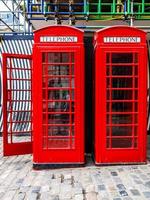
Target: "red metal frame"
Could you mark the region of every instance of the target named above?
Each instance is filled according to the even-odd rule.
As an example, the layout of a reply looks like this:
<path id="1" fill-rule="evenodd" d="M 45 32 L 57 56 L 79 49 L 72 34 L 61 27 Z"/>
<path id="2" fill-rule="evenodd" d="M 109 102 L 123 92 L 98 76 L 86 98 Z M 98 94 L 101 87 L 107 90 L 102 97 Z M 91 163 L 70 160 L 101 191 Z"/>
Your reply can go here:
<path id="1" fill-rule="evenodd" d="M 95 160 L 96 164 L 107 163 L 113 163 L 146 162 L 146 138 L 147 130 L 146 132 L 147 106 L 147 59 L 146 36 L 145 32 L 129 27 L 114 27 L 95 33 L 95 58 L 96 62 L 95 67 Z M 141 43 L 109 43 L 107 44 L 103 42 L 103 37 L 141 37 Z M 127 60 L 122 60 L 124 55 Z"/>
<path id="2" fill-rule="evenodd" d="M 33 101 L 33 116 L 34 134 L 33 157 L 33 161 L 35 165 L 42 164 L 84 164 L 84 59 L 83 36 L 83 32 L 75 28 L 64 26 L 52 26 L 35 32 L 35 42 L 33 50 Z M 40 42 L 40 37 L 44 35 L 49 36 L 75 36 L 79 39 L 77 43 L 44 43 Z M 73 69 L 74 65 L 74 73 L 72 73 Z"/>
<path id="3" fill-rule="evenodd" d="M 4 156 L 15 155 L 25 154 L 32 153 L 32 118 L 28 118 L 32 116 L 32 98 L 26 99 L 25 95 L 31 94 L 32 80 L 32 67 L 27 65 L 31 64 L 32 56 L 30 55 L 24 55 L 12 54 L 4 53 L 3 56 L 3 140 Z M 31 77 L 23 78 L 21 73 L 24 71 L 29 72 Z M 29 105 L 30 109 L 24 108 L 23 104 Z M 29 86 L 25 85 L 24 81 L 28 82 Z M 28 119 L 25 119 L 25 114 Z"/>

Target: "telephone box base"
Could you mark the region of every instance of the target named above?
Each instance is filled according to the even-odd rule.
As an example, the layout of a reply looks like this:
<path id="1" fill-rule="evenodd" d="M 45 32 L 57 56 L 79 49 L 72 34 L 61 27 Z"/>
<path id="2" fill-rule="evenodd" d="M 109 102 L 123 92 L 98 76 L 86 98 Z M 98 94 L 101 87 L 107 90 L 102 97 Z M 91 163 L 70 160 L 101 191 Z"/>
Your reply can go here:
<path id="1" fill-rule="evenodd" d="M 146 162 L 123 162 L 119 163 L 118 162 L 114 163 L 95 163 L 95 166 L 109 166 L 122 165 L 145 165 L 148 163 Z"/>
<path id="2" fill-rule="evenodd" d="M 53 164 L 48 164 L 50 163 L 46 164 L 48 163 L 40 164 L 35 164 L 34 162 L 33 167 L 33 169 L 37 170 L 48 169 L 52 169 L 67 168 L 72 168 L 76 167 L 76 168 L 80 167 L 84 167 L 85 165 L 85 163 L 69 163 L 63 164 L 65 163 L 61 163 L 55 164 L 57 163 Z"/>

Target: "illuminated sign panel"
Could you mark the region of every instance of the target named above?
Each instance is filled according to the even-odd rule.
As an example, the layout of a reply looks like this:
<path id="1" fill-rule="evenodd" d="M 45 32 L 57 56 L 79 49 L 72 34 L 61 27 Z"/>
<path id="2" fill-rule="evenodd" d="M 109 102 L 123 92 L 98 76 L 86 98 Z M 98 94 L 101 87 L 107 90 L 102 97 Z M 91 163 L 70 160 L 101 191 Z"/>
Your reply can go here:
<path id="1" fill-rule="evenodd" d="M 74 42 L 78 42 L 78 38 L 73 36 L 43 36 L 41 37 L 40 38 L 40 42 L 61 42 L 65 43 L 68 42 L 66 43 Z"/>
<path id="2" fill-rule="evenodd" d="M 104 43 L 140 43 L 141 42 L 141 38 L 139 37 L 104 37 Z"/>

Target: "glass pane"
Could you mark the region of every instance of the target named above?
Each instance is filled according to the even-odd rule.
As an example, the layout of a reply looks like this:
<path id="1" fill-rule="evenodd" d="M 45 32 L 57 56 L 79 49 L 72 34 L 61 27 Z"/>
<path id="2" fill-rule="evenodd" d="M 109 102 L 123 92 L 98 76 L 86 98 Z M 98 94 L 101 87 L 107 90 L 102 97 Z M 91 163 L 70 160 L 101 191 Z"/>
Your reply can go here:
<path id="1" fill-rule="evenodd" d="M 134 130 L 134 135 L 137 136 L 138 134 L 138 129 L 139 131 L 138 125 L 133 126 L 132 127 Z"/>
<path id="2" fill-rule="evenodd" d="M 111 94 L 110 90 L 107 90 L 106 97 L 107 100 L 110 100 L 111 98 Z"/>
<path id="3" fill-rule="evenodd" d="M 134 104 L 134 111 L 137 112 L 138 110 L 138 103 L 136 101 Z"/>
<path id="4" fill-rule="evenodd" d="M 46 89 L 44 90 L 43 88 L 42 92 L 42 96 L 43 100 L 46 100 L 47 98 L 47 90 Z"/>
<path id="5" fill-rule="evenodd" d="M 110 124 L 111 122 L 111 115 L 109 114 L 107 114 L 106 121 L 107 124 Z"/>
<path id="6" fill-rule="evenodd" d="M 138 139 L 136 137 L 134 140 L 134 148 L 137 148 L 138 144 Z"/>
<path id="7" fill-rule="evenodd" d="M 110 139 L 107 138 L 106 145 L 107 148 L 110 148 L 110 143 L 111 145 Z"/>
<path id="8" fill-rule="evenodd" d="M 111 134 L 111 127 L 107 126 L 106 128 L 106 132 L 107 136 L 110 136 Z"/>
<path id="9" fill-rule="evenodd" d="M 6 121 L 10 122 L 23 121 L 30 121 L 31 119 L 31 111 L 25 111 L 21 110 L 23 111 L 17 111 L 19 112 L 12 111 L 8 112 L 7 118 L 9 119 Z"/>
<path id="10" fill-rule="evenodd" d="M 47 126 L 46 125 L 43 125 L 42 130 L 43 130 L 43 136 L 47 136 Z M 44 124 L 44 123 L 43 123 Z"/>
<path id="11" fill-rule="evenodd" d="M 117 66 L 112 66 L 112 75 L 121 76 L 128 75 L 132 75 L 132 66 L 126 66 L 121 65 Z"/>
<path id="12" fill-rule="evenodd" d="M 49 126 L 48 129 L 48 135 L 51 136 L 68 136 L 72 133 L 70 133 L 70 128 L 68 125 L 67 127 L 63 126 Z"/>
<path id="13" fill-rule="evenodd" d="M 20 80 L 22 79 L 16 80 L 17 79 L 9 81 L 8 82 L 8 89 L 14 90 L 18 89 L 19 90 L 28 90 L 26 91 L 31 90 L 31 81 L 29 79 L 25 80 Z M 11 83 L 11 87 L 10 89 L 10 85 Z"/>
<path id="14" fill-rule="evenodd" d="M 11 91 L 11 100 L 17 100 L 26 101 L 31 100 L 31 91 L 25 90 L 26 91 L 21 90 L 23 91 Z"/>
<path id="15" fill-rule="evenodd" d="M 56 52 L 50 52 L 48 53 L 43 53 L 42 60 L 43 62 L 54 63 L 66 63 L 73 62 L 74 60 L 73 56 L 74 57 L 72 53 L 68 53 Z"/>
<path id="16" fill-rule="evenodd" d="M 132 63 L 133 61 L 133 53 L 112 53 L 112 63 Z"/>
<path id="17" fill-rule="evenodd" d="M 107 53 L 106 56 L 106 63 L 110 63 L 110 53 Z"/>
<path id="18" fill-rule="evenodd" d="M 111 82 L 110 78 L 107 78 L 106 81 L 106 87 L 109 88 L 111 87 Z"/>
<path id="19" fill-rule="evenodd" d="M 48 129 L 48 136 L 74 136 L 74 126 L 49 126 Z M 43 131 L 44 129 L 46 127 L 43 127 Z"/>
<path id="20" fill-rule="evenodd" d="M 43 113 L 43 124 L 47 124 L 48 122 L 48 118 L 47 113 Z"/>
<path id="21" fill-rule="evenodd" d="M 71 106 L 71 112 L 74 112 L 74 102 L 64 101 L 65 102 L 61 101 L 63 102 L 51 101 L 53 102 L 47 102 L 49 103 L 43 102 L 43 112 L 46 112 L 48 110 L 48 112 L 69 112 L 70 110 L 70 104 Z M 47 107 L 48 105 L 48 108 Z"/>
<path id="22" fill-rule="evenodd" d="M 110 66 L 106 66 L 106 74 L 107 76 L 111 75 L 110 68 Z"/>
<path id="23" fill-rule="evenodd" d="M 134 123 L 137 124 L 138 122 L 138 115 L 136 114 L 134 114 Z"/>
<path id="24" fill-rule="evenodd" d="M 47 78 L 45 77 L 43 77 L 42 82 L 42 87 L 45 88 L 47 87 Z"/>
<path id="25" fill-rule="evenodd" d="M 109 103 L 107 103 L 107 112 L 110 112 L 111 110 L 111 104 Z"/>
<path id="26" fill-rule="evenodd" d="M 107 95 L 106 97 L 108 101 L 106 107 L 108 113 L 106 115 L 106 123 L 109 124 L 106 128 L 106 132 L 107 138 L 106 144 L 107 148 L 132 148 L 130 147 L 136 148 L 138 144 L 137 143 L 137 138 L 123 138 L 126 137 L 134 137 L 138 135 L 138 128 L 136 125 L 138 122 L 138 114 L 131 112 L 138 112 L 138 102 L 131 102 L 127 100 L 138 100 L 138 89 L 137 91 L 138 85 L 138 65 L 134 63 L 138 63 L 138 53 L 110 53 L 106 55 L 106 75 L 112 77 L 107 77 L 106 80 Z M 130 126 L 124 126 L 128 124 Z M 107 63 L 112 63 L 111 65 Z"/>
<path id="27" fill-rule="evenodd" d="M 70 79 L 72 78 L 66 78 L 58 77 L 56 78 L 52 77 L 54 78 L 49 78 L 48 81 L 48 87 L 63 87 L 61 88 L 65 87 L 63 88 L 70 87 L 74 88 L 74 78 Z"/>
<path id="28" fill-rule="evenodd" d="M 64 101 L 60 102 L 55 101 L 51 102 L 47 102 L 49 103 L 43 102 L 43 112 L 47 112 L 45 111 L 52 112 L 70 112 L 70 104 L 71 106 L 71 112 L 74 112 L 74 102 L 70 102 L 66 101 L 62 102 Z"/>
<path id="29" fill-rule="evenodd" d="M 132 146 L 132 138 L 113 138 L 112 141 L 112 148 L 131 148 Z"/>
<path id="30" fill-rule="evenodd" d="M 12 131 L 15 132 L 19 132 L 19 130 L 21 135 L 21 131 L 25 132 L 30 130 L 31 132 L 31 122 L 29 121 L 25 121 L 21 122 L 17 121 L 12 121 L 14 122 L 8 122 L 8 131 L 10 127 L 11 129 L 12 127 Z"/>
<path id="31" fill-rule="evenodd" d="M 132 111 L 132 109 L 133 103 L 131 102 L 112 102 L 112 111 L 115 112 L 127 112 Z"/>
<path id="32" fill-rule="evenodd" d="M 135 66 L 134 73 L 134 75 L 138 75 L 138 66 Z"/>
<path id="33" fill-rule="evenodd" d="M 43 144 L 43 148 L 54 149 L 59 149 L 70 148 L 74 148 L 75 146 L 74 138 L 65 138 L 61 137 L 63 138 L 44 138 Z"/>
<path id="34" fill-rule="evenodd" d="M 135 80 L 134 87 L 137 88 L 138 88 L 138 78 L 135 78 Z"/>
<path id="35" fill-rule="evenodd" d="M 132 93 L 134 93 L 130 90 L 113 90 L 112 93 L 112 99 L 115 100 L 132 100 Z"/>
<path id="36" fill-rule="evenodd" d="M 132 78 L 112 78 L 112 87 L 115 88 L 132 88 L 133 84 Z"/>
<path id="37" fill-rule="evenodd" d="M 74 114 L 70 112 L 74 112 L 74 92 L 73 88 L 75 87 L 74 80 L 74 53 L 62 52 L 50 52 L 48 53 L 43 53 L 42 62 L 43 60 L 43 89 L 42 93 L 43 97 L 43 125 L 44 123 L 43 130 L 43 148 L 58 148 L 56 149 L 65 148 L 74 148 L 74 138 L 68 138 L 74 135 Z"/>
<path id="38" fill-rule="evenodd" d="M 12 132 L 18 132 L 20 135 L 22 131 L 25 132 L 31 131 L 31 122 L 29 121 L 20 122 L 18 121 L 14 121 L 13 122 L 9 122 L 7 123 L 8 129 L 9 132 L 12 128 Z"/>
<path id="39" fill-rule="evenodd" d="M 63 75 L 72 75 L 75 73 L 70 74 L 70 65 L 63 65 L 65 64 L 62 65 L 48 66 L 48 72 L 44 73 L 45 74 L 49 73 L 47 74 L 49 75 L 58 75 L 56 76 Z M 46 65 L 45 68 L 45 72 L 47 68 L 47 67 Z"/>
<path id="40" fill-rule="evenodd" d="M 137 112 L 138 110 L 138 103 L 136 102 L 131 103 L 133 102 L 113 102 L 111 103 L 107 103 L 107 112 L 112 112 L 110 111 L 115 112 L 133 112 L 131 111 Z"/>
<path id="41" fill-rule="evenodd" d="M 135 55 L 134 59 L 134 63 L 138 63 L 138 53 L 133 54 Z"/>
<path id="42" fill-rule="evenodd" d="M 132 115 L 130 114 L 112 114 L 112 124 L 132 124 Z"/>
<path id="43" fill-rule="evenodd" d="M 68 114 L 48 114 L 48 123 L 51 124 L 70 124 L 70 115 Z"/>
<path id="44" fill-rule="evenodd" d="M 71 100 L 69 99 L 74 100 L 74 90 L 70 91 L 71 90 L 62 90 L 58 89 L 60 90 L 49 90 L 48 93 L 48 99 L 51 100 Z M 70 95 L 71 93 L 71 97 Z"/>
<path id="45" fill-rule="evenodd" d="M 129 126 L 125 127 L 127 126 L 123 127 L 116 126 L 118 127 L 112 127 L 112 136 L 131 136 L 132 134 L 132 126 L 127 127 Z M 111 128 L 110 126 L 109 128 Z"/>
<path id="46" fill-rule="evenodd" d="M 31 136 L 32 132 L 31 131 L 27 132 L 26 131 L 22 132 L 19 131 L 18 133 L 14 133 L 11 135 L 13 135 L 12 139 L 12 143 L 20 143 L 27 142 L 31 142 Z M 11 143 L 11 141 L 8 142 Z"/>
<path id="47" fill-rule="evenodd" d="M 134 99 L 137 100 L 138 100 L 138 91 L 136 89 L 134 92 Z"/>
<path id="48" fill-rule="evenodd" d="M 27 115 L 25 114 L 28 110 L 29 111 L 33 108 L 30 106 L 32 106 L 30 101 L 25 103 L 25 101 L 21 102 L 17 101 L 17 102 L 15 101 L 11 102 L 7 101 L 7 110 L 8 114 L 10 112 L 16 112 L 16 113 L 12 113 L 12 117 L 13 119 L 16 115 L 18 116 L 17 112 L 18 113 L 20 113 L 19 115 Z"/>

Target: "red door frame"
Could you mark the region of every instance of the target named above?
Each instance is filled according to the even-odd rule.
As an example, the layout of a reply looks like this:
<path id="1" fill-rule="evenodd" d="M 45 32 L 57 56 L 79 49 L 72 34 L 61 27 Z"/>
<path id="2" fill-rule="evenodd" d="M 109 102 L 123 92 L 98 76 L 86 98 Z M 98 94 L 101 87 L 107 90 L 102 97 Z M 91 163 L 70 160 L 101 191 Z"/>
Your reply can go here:
<path id="1" fill-rule="evenodd" d="M 146 48 L 142 46 L 136 47 L 130 46 L 132 47 L 119 47 L 119 45 L 115 47 L 109 47 L 105 45 L 105 47 L 96 47 L 95 53 L 96 59 L 95 57 L 96 62 L 95 71 L 95 160 L 96 164 L 115 163 L 127 163 L 146 162 L 146 145 L 147 147 L 146 140 L 147 142 L 146 135 L 146 130 L 147 124 L 146 126 L 147 100 L 147 60 L 147 56 Z M 138 145 L 137 149 L 135 148 L 112 148 L 108 149 L 106 146 L 106 52 L 113 53 L 113 52 L 124 53 L 130 53 L 134 52 L 139 54 L 138 77 L 139 90 L 138 99 L 139 104 L 138 109 L 138 138 Z"/>
<path id="2" fill-rule="evenodd" d="M 9 144 L 8 138 L 7 121 L 7 101 L 9 97 L 8 95 L 7 84 L 7 59 L 27 59 L 31 61 L 33 56 L 29 55 L 15 54 L 3 53 L 3 150 L 4 156 L 17 155 L 24 154 L 28 154 L 32 153 L 32 133 L 31 136 L 31 141 L 29 142 L 24 142 L 16 143 L 18 142 L 13 143 L 12 140 Z M 31 69 L 31 75 L 32 73 L 32 67 Z M 13 132 L 10 133 L 13 135 Z M 32 98 L 31 101 L 32 103 Z M 32 119 L 31 122 L 32 124 Z M 32 79 L 32 75 L 31 78 Z M 30 81 L 32 82 L 32 80 Z"/>
<path id="3" fill-rule="evenodd" d="M 46 163 L 53 164 L 68 164 L 72 163 L 83 164 L 84 162 L 84 58 L 84 50 L 82 46 L 62 46 L 54 45 L 50 47 L 40 46 L 34 46 L 33 51 L 33 66 L 37 66 L 33 68 L 33 105 L 33 119 L 34 131 L 33 160 L 34 164 L 48 164 Z M 75 149 L 43 149 L 42 144 L 43 140 L 42 139 L 42 75 L 42 52 L 75 52 L 75 125 Z"/>

